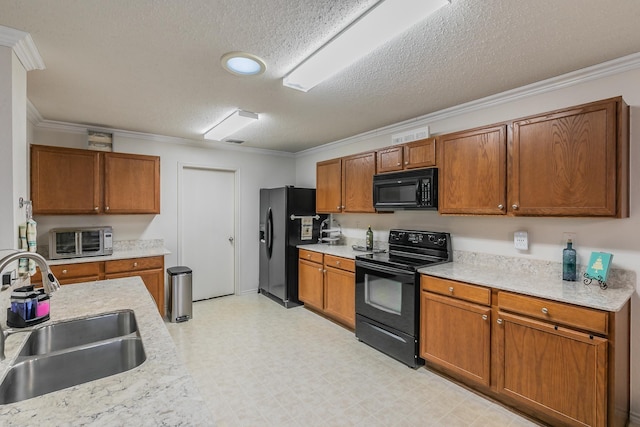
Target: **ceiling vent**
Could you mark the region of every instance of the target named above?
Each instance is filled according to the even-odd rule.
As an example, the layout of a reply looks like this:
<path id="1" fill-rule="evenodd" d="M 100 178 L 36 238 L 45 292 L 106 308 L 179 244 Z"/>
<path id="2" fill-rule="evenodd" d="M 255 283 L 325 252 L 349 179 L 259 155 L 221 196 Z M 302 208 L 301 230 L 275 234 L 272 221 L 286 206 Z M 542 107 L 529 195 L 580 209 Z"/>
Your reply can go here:
<path id="1" fill-rule="evenodd" d="M 237 144 L 241 144 L 245 142 L 244 140 L 234 139 L 224 139 L 224 142 L 227 142 Z"/>
<path id="2" fill-rule="evenodd" d="M 92 150 L 103 151 L 109 151 L 109 152 L 113 150 L 113 134 L 104 132 L 93 131 L 89 130 L 88 133 L 88 148 Z"/>

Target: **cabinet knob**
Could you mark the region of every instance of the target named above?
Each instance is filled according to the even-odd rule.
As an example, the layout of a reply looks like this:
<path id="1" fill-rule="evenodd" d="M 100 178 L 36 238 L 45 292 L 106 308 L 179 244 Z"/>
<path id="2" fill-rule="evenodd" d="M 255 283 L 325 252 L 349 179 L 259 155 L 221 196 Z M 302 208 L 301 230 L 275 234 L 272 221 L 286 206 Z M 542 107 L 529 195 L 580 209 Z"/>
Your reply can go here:
<path id="1" fill-rule="evenodd" d="M 544 306 L 541 310 L 542 313 L 546 315 L 548 314 L 548 309 L 545 307 Z"/>
<path id="2" fill-rule="evenodd" d="M 504 205 L 500 204 L 499 203 L 498 208 L 499 210 L 503 210 L 504 209 Z"/>
<path id="3" fill-rule="evenodd" d="M 453 287 L 449 287 L 449 289 L 448 289 L 451 294 L 453 294 L 454 290 L 454 288 Z"/>
<path id="4" fill-rule="evenodd" d="M 133 264 L 134 267 L 137 267 L 138 265 L 137 261 L 136 263 L 135 261 Z"/>
<path id="5" fill-rule="evenodd" d="M 97 207 L 96 205 L 94 208 L 94 211 L 98 211 L 99 209 L 98 205 Z"/>
<path id="6" fill-rule="evenodd" d="M 340 261 L 336 261 L 336 265 L 340 265 Z"/>
<path id="7" fill-rule="evenodd" d="M 482 315 L 482 319 L 484 320 L 487 320 L 488 319 L 488 315 L 484 314 L 486 315 Z"/>
<path id="8" fill-rule="evenodd" d="M 512 207 L 513 210 L 517 210 L 518 209 L 518 205 L 517 204 L 513 204 Z"/>
<path id="9" fill-rule="evenodd" d="M 62 272 L 62 274 L 67 274 L 68 270 L 67 272 L 67 269 L 63 269 Z"/>
<path id="10" fill-rule="evenodd" d="M 323 272 L 323 269 L 322 268 L 318 268 L 319 273 L 320 272 Z"/>
<path id="11" fill-rule="evenodd" d="M 338 210 L 342 208 L 339 206 L 338 205 L 336 209 L 338 209 Z"/>
<path id="12" fill-rule="evenodd" d="M 406 160 L 404 164 L 407 165 L 410 163 L 407 161 Z"/>
<path id="13" fill-rule="evenodd" d="M 498 320 L 497 318 L 497 322 L 500 326 L 503 322 L 503 320 L 499 318 Z"/>
<path id="14" fill-rule="evenodd" d="M 307 257 L 310 258 L 311 258 L 311 254 L 307 254 Z"/>
<path id="15" fill-rule="evenodd" d="M 401 166 L 401 163 L 399 162 L 398 161 L 397 166 Z"/>
<path id="16" fill-rule="evenodd" d="M 105 209 L 107 211 L 109 211 L 110 207 L 109 209 L 109 206 L 106 206 Z"/>

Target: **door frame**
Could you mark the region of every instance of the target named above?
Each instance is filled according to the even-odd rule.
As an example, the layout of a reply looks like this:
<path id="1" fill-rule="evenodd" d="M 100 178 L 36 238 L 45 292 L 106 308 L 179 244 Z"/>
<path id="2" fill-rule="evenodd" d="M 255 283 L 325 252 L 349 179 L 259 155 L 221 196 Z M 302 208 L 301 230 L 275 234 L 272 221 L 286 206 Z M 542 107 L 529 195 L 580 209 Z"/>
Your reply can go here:
<path id="1" fill-rule="evenodd" d="M 241 216 L 241 212 L 239 198 L 240 176 L 240 172 L 239 168 L 227 168 L 195 163 L 182 162 L 178 162 L 177 181 L 177 199 L 178 203 L 177 214 L 177 261 L 179 265 L 183 265 L 184 229 L 183 225 L 185 204 L 183 202 L 182 187 L 184 183 L 184 176 L 183 174 L 185 169 L 196 169 L 208 171 L 233 173 L 234 181 L 234 239 L 233 246 L 234 250 L 233 255 L 234 259 L 233 284 L 233 295 L 238 295 L 238 287 L 239 267 L 238 262 L 241 243 L 241 236 L 239 224 Z"/>

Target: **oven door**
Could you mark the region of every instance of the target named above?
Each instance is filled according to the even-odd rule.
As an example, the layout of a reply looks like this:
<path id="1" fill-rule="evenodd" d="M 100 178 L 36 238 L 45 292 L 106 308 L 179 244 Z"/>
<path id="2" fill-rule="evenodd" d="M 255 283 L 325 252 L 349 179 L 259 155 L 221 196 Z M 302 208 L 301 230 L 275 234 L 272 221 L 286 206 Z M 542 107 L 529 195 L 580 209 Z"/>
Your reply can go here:
<path id="1" fill-rule="evenodd" d="M 80 231 L 79 245 L 80 243 L 80 250 L 83 256 L 92 256 L 101 255 L 104 253 L 103 246 L 103 231 L 100 229 L 88 229 Z"/>
<path id="2" fill-rule="evenodd" d="M 415 337 L 417 330 L 417 312 L 416 308 L 417 300 L 416 273 L 388 266 L 371 263 L 364 261 L 356 260 L 356 313 L 382 324 Z"/>

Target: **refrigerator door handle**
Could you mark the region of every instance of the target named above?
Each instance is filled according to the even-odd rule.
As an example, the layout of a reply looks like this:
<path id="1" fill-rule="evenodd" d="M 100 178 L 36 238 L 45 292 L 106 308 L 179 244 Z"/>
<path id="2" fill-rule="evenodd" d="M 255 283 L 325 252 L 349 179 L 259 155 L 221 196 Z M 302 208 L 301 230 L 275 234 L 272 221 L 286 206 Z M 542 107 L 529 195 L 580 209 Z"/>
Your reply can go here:
<path id="1" fill-rule="evenodd" d="M 273 237 L 273 224 L 272 211 L 270 207 L 269 208 L 267 214 L 267 253 L 269 258 L 271 258 L 272 253 Z"/>

